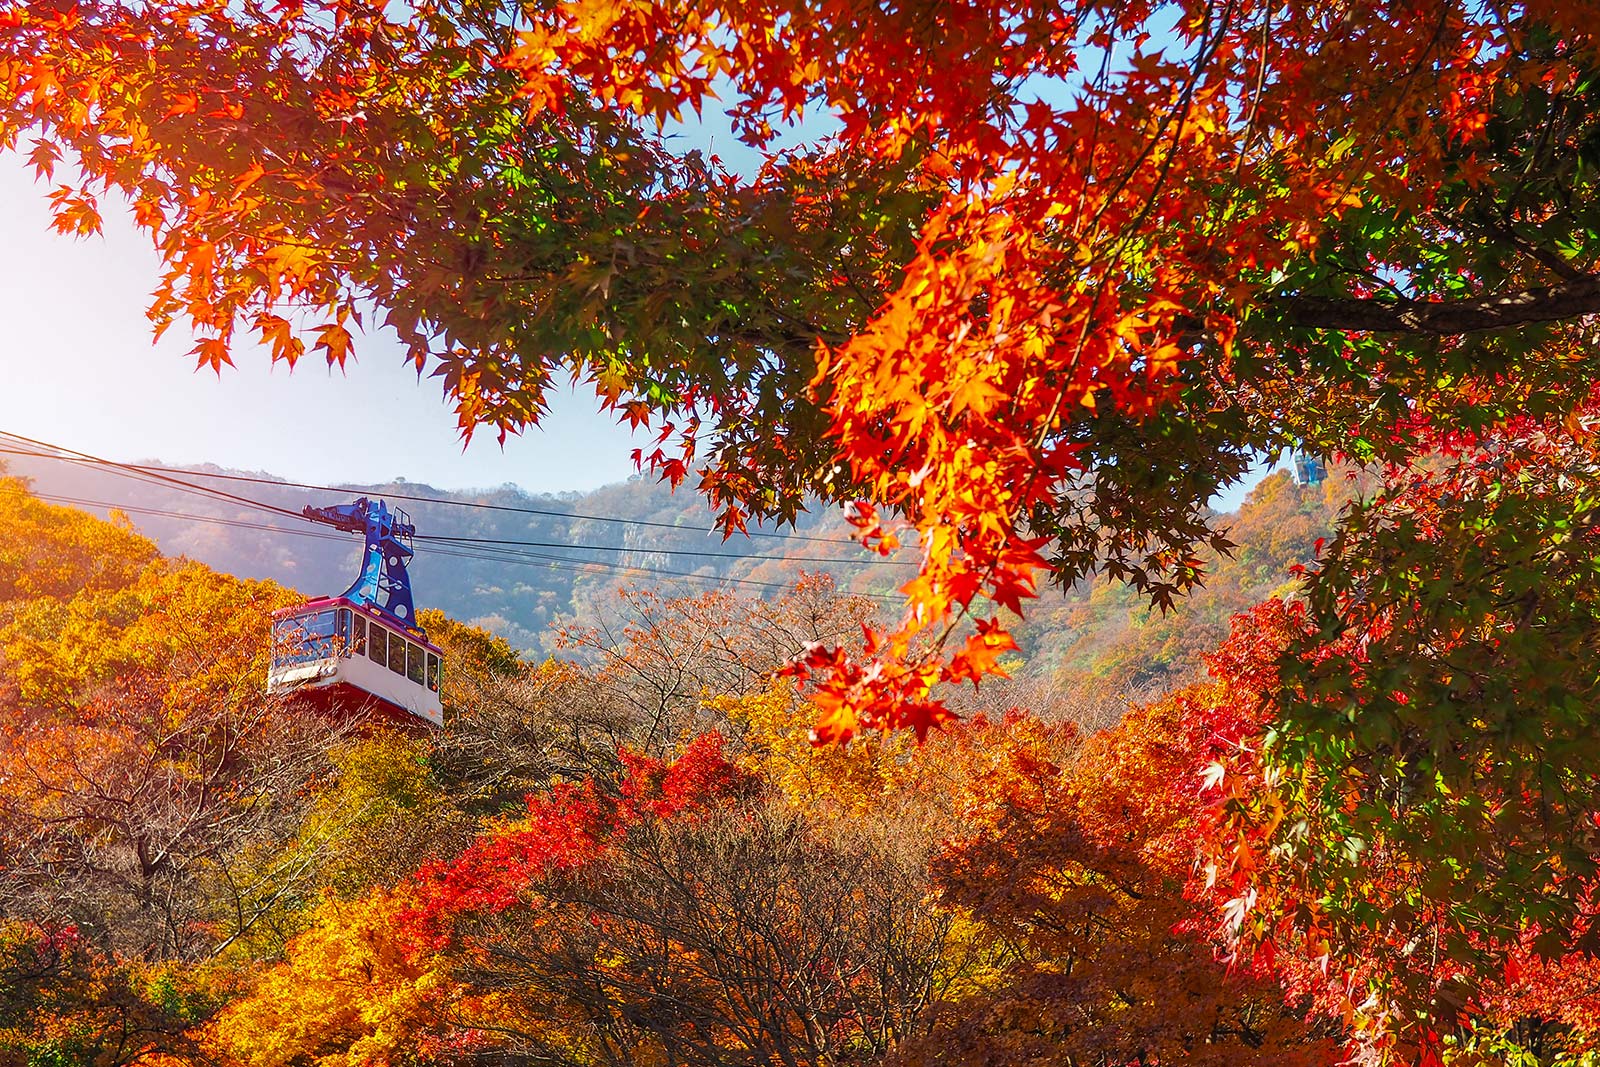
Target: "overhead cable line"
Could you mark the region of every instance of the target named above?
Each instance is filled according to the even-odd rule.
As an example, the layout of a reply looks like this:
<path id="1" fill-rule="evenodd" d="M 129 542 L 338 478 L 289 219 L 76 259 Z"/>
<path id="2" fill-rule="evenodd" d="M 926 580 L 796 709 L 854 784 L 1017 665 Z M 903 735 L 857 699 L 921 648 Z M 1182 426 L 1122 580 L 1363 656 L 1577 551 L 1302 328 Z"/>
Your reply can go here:
<path id="1" fill-rule="evenodd" d="M 825 564 L 843 566 L 915 566 L 911 561 L 879 559 L 843 559 L 813 556 L 782 556 L 648 546 L 575 545 L 562 542 L 417 534 L 415 540 L 450 544 L 562 549 L 620 553 L 639 552 L 756 562 L 769 561 Z M 158 472 L 181 469 L 116 462 L 1 430 L 0 437 L 12 438 L 40 448 L 54 449 L 66 455 L 53 455 L 46 452 L 0 449 L 0 454 L 23 455 L 99 467 L 142 480 L 157 479 L 158 483 L 300 520 L 305 518 L 301 513 L 211 487 L 197 485 Z M 212 477 L 226 477 L 258 484 L 309 488 L 345 494 L 354 490 L 237 476 L 207 475 L 203 472 L 181 472 Z M 384 493 L 386 497 L 509 511 L 534 511 L 411 495 Z M 664 523 L 648 523 L 641 520 L 614 519 L 618 522 L 654 526 L 683 531 L 687 528 Z M 796 535 L 798 539 L 856 546 L 856 542 Z M 571 518 L 581 517 L 564 513 L 536 511 L 532 513 Z"/>
<path id="2" fill-rule="evenodd" d="M 910 561 L 875 559 L 840 559 L 814 556 L 766 555 L 749 555 L 740 553 L 653 547 L 584 545 L 585 550 L 623 553 L 636 552 L 728 559 L 743 561 L 802 562 L 823 563 L 847 566 L 877 565 L 914 566 Z M 418 542 L 444 543 L 449 544 L 544 548 L 576 547 L 557 542 L 547 542 L 518 539 L 504 539 L 463 536 L 417 534 L 414 539 Z"/>
<path id="3" fill-rule="evenodd" d="M 84 456 L 62 454 L 30 449 L 14 449 L 0 448 L 0 455 L 14 455 L 56 461 L 95 470 L 144 485 L 198 497 L 209 502 L 217 502 L 219 498 L 210 487 L 189 485 L 156 480 L 156 476 L 142 473 L 114 465 L 111 461 L 102 461 Z M 253 502 L 245 506 L 275 514 L 283 510 L 261 502 Z M 0 437 L 8 436 L 5 431 L 0 431 Z M 239 504 L 238 500 L 232 498 L 229 502 Z"/>
<path id="4" fill-rule="evenodd" d="M 606 572 L 671 577 L 719 585 L 726 584 L 785 590 L 793 589 L 791 583 L 695 573 L 599 560 L 588 560 L 531 552 L 515 552 L 507 550 L 472 550 L 464 548 L 439 548 L 428 546 L 421 551 L 428 555 L 542 568 L 572 570 L 593 574 Z M 348 543 L 348 538 L 314 529 L 296 529 L 216 516 L 209 516 L 129 504 L 35 492 L 29 494 L 48 502 L 113 509 L 130 513 L 177 519 L 227 527 Z M 878 593 L 852 593 L 859 596 L 885 601 L 893 599 Z"/>
<path id="5" fill-rule="evenodd" d="M 673 523 L 521 506 L 504 505 L 382 490 L 384 498 L 571 520 L 665 529 L 679 532 L 720 533 L 715 527 L 687 527 Z M 335 486 L 217 472 L 199 471 L 154 464 L 118 464 L 124 468 L 159 474 L 179 474 L 218 480 L 338 493 L 347 493 L 359 488 L 354 486 Z M 851 538 L 818 536 L 798 533 L 755 529 L 745 531 L 747 536 L 853 546 L 858 543 Z M 0 431 L 0 435 L 40 444 L 17 435 Z M 10 454 L 35 455 L 29 451 Z M 0 454 L 10 451 L 0 448 Z M 52 449 L 59 446 L 43 445 Z"/>
<path id="6" fill-rule="evenodd" d="M 304 520 L 304 515 L 295 511 L 209 487 L 201 486 L 162 474 L 142 471 L 133 465 L 110 460 L 8 431 L 0 431 L 1 436 L 60 453 L 75 460 L 109 468 L 127 471 L 158 481 L 231 501 L 249 507 L 283 515 L 298 520 Z"/>
<path id="7" fill-rule="evenodd" d="M 560 557 L 528 552 L 460 551 L 449 549 L 425 548 L 426 554 L 527 566 L 556 566 L 568 569 L 591 570 L 597 568 L 617 573 L 629 573 L 672 577 L 715 584 L 730 584 L 788 591 L 793 589 L 793 583 L 711 575 L 595 560 L 575 560 L 570 557 Z M 893 603 L 895 598 L 884 594 L 864 592 L 850 594 Z"/>
<path id="8" fill-rule="evenodd" d="M 182 512 L 145 506 L 45 493 L 29 490 L 29 495 L 39 500 L 77 507 L 95 507 L 140 515 L 174 519 L 247 530 L 269 532 L 349 544 L 349 538 L 340 534 L 312 529 L 295 529 L 244 520 Z"/>

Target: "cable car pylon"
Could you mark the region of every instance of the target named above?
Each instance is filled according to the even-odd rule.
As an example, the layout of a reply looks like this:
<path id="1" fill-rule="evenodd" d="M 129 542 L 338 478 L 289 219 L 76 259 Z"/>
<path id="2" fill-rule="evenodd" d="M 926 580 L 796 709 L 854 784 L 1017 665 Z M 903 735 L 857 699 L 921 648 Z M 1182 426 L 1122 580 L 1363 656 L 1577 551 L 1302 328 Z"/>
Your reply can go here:
<path id="1" fill-rule="evenodd" d="M 339 595 L 319 597 L 273 614 L 272 661 L 268 675 L 268 694 L 304 693 L 338 703 L 376 704 L 379 709 L 402 718 L 442 725 L 441 687 L 444 655 L 417 624 L 407 567 L 414 554 L 415 528 L 405 511 L 389 508 L 383 500 L 362 497 L 351 504 L 304 508 L 306 519 L 364 537 L 364 551 L 358 576 L 348 589 Z"/>

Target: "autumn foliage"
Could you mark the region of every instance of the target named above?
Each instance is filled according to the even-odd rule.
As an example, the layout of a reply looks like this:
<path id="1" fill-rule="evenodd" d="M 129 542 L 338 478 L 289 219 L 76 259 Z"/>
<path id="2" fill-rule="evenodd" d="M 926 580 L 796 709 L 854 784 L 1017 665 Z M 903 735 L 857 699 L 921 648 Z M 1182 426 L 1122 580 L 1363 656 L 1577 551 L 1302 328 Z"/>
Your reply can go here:
<path id="1" fill-rule="evenodd" d="M 531 664 L 484 631 L 432 619 L 458 663 L 447 727 L 423 737 L 262 695 L 260 634 L 283 591 L 163 559 L 127 529 L 39 503 L 12 481 L 18 508 L 0 529 L 0 546 L 26 536 L 41 572 L 68 576 L 0 602 L 8 725 L 0 758 L 0 1055 L 4 1062 L 279 1067 L 474 1063 L 903 1065 L 1030 1064 L 1445 1062 L 1582 1063 L 1595 1045 L 1591 908 L 1582 871 L 1538 885 L 1539 919 L 1497 929 L 1449 883 L 1460 815 L 1423 843 L 1402 836 L 1429 809 L 1421 797 L 1350 793 L 1336 821 L 1290 822 L 1303 794 L 1379 766 L 1385 749 L 1295 764 L 1289 737 L 1319 670 L 1360 671 L 1366 661 L 1350 639 L 1319 636 L 1320 575 L 1303 598 L 1268 601 L 1237 620 L 1204 679 L 1137 706 L 1099 733 L 1022 709 L 975 713 L 918 741 L 907 732 L 818 747 L 806 737 L 816 696 L 780 671 L 809 642 L 859 631 L 867 606 L 815 579 L 772 601 L 630 593 L 609 620 L 566 630 L 572 658 Z M 1369 598 L 1332 600 L 1339 612 L 1385 611 L 1397 625 L 1362 629 L 1367 641 L 1396 640 L 1418 614 Z M 1502 816 L 1483 855 L 1542 847 L 1537 835 Z M 1393 479 L 1373 508 L 1417 508 L 1417 482 Z M 87 569 L 77 553 L 109 541 L 124 546 Z M 1484 871 L 1471 884 L 1486 895 L 1516 871 Z M 1356 819 L 1373 846 L 1338 850 Z M 1393 696 L 1343 681 L 1339 693 Z M 1444 524 L 1450 497 L 1424 514 Z"/>
<path id="2" fill-rule="evenodd" d="M 135 959 L 198 968 L 204 989 L 150 1032 L 175 1035 L 252 984 L 235 958 L 371 960 L 329 926 L 341 905 L 370 902 L 403 985 L 441 970 L 451 1026 L 407 1000 L 284 1060 L 345 1057 L 376 1028 L 382 1056 L 668 1063 L 1015 1057 L 1143 1064 L 1230 1055 L 1544 1061 L 1588 1055 L 1597 824 L 1594 316 L 1600 312 L 1600 11 L 1574 0 L 1402 3 L 685 2 L 44 2 L 0 1 L 0 145 L 28 154 L 65 234 L 93 235 L 104 204 L 126 204 L 163 257 L 150 312 L 156 328 L 192 327 L 198 364 L 220 370 L 248 340 L 290 365 L 308 354 L 342 365 L 373 314 L 453 399 L 464 431 L 515 432 L 537 422 L 557 374 L 591 383 L 601 407 L 649 434 L 638 465 L 707 494 L 727 530 L 841 504 L 866 551 L 917 553 L 897 614 L 881 619 L 813 584 L 770 606 L 631 594 L 622 627 L 568 626 L 566 658 L 533 668 L 466 629 L 452 634 L 477 664 L 450 695 L 462 714 L 409 765 L 396 747 L 327 736 L 259 699 L 244 636 L 276 593 L 168 562 L 122 526 L 80 525 L 4 482 L 0 588 L 8 784 L 0 886 L 21 947 L 92 940 L 60 957 L 63 990 L 96 967 L 137 991 Z M 1334 460 L 1336 522 L 1220 644 L 1209 679 L 1162 695 L 1080 748 L 1024 715 L 955 716 L 1018 661 L 1042 585 L 1118 581 L 1163 613 L 1222 572 L 1235 540 L 1207 507 L 1220 489 L 1284 448 Z M 679 145 L 684 116 L 719 110 L 757 160 L 743 169 Z M 914 736 L 807 755 L 803 723 L 825 744 L 901 729 Z M 1208 620 L 1157 649 L 1191 659 Z M 194 619 L 228 652 L 195 655 Z M 346 821 L 327 795 L 365 798 Z"/>
<path id="3" fill-rule="evenodd" d="M 291 364 L 309 348 L 342 364 L 367 304 L 379 306 L 421 368 L 437 370 L 470 428 L 518 429 L 537 419 L 552 372 L 563 366 L 593 381 L 604 405 L 659 435 L 638 459 L 676 484 L 693 471 L 734 530 L 751 514 L 792 515 L 806 492 L 851 501 L 863 540 L 881 549 L 914 532 L 923 560 L 903 617 L 857 654 L 835 646 L 808 657 L 828 738 L 879 725 L 925 729 L 947 717 L 935 686 L 992 674 L 1010 641 L 1006 621 L 1048 576 L 1071 581 L 1101 566 L 1165 604 L 1200 580 L 1206 499 L 1258 450 L 1301 441 L 1368 455 L 1418 446 L 1395 427 L 1428 411 L 1492 425 L 1513 399 L 1542 413 L 1577 399 L 1559 364 L 1585 305 L 1579 200 L 1588 195 L 1586 111 L 1595 46 L 1582 4 L 1363 4 L 1337 15 L 1321 5 L 939 5 L 549 4 L 515 17 L 492 5 L 427 5 L 402 12 L 340 0 L 269 8 L 211 3 L 7 7 L 0 61 L 0 129 L 46 175 L 72 167 L 53 195 L 61 230 L 93 233 L 102 195 L 127 196 L 167 264 L 151 315 L 196 327 L 198 360 L 219 367 L 245 332 Z M 666 148 L 659 124 L 716 105 L 767 162 L 747 176 Z M 1530 323 L 1552 323 L 1482 361 L 1461 335 Z M 774 148 L 788 122 L 821 113 L 833 132 L 792 152 Z M 1365 411 L 1348 403 L 1349 387 L 1388 382 Z"/>

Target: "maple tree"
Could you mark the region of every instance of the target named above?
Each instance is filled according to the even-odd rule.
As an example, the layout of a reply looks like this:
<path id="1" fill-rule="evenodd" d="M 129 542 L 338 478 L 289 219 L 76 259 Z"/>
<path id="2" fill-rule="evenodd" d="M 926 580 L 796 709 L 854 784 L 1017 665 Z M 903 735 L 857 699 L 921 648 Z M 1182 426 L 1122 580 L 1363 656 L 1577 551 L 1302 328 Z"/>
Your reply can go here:
<path id="1" fill-rule="evenodd" d="M 872 617 L 873 605 L 867 598 L 839 593 L 830 575 L 803 575 L 793 588 L 771 599 L 746 598 L 722 590 L 692 596 L 669 596 L 650 590 L 621 590 L 614 611 L 588 624 L 571 623 L 558 629 L 561 647 L 593 662 L 595 680 L 614 690 L 618 699 L 633 705 L 637 732 L 628 742 L 652 753 L 663 743 L 671 744 L 686 733 L 720 726 L 704 716 L 707 697 L 730 698 L 765 689 L 773 674 L 812 646 L 858 641 L 861 629 Z"/>
<path id="2" fill-rule="evenodd" d="M 288 944 L 285 964 L 264 974 L 247 995 L 230 1005 L 205 1030 L 205 1046 L 222 1061 L 248 1067 L 279 1067 L 308 1063 L 329 1067 L 398 1063 L 427 1050 L 430 1028 L 454 989 L 442 962 L 406 936 L 401 919 L 413 902 L 406 893 L 376 890 L 349 901 L 327 898 L 314 909 L 307 929 Z"/>
<path id="3" fill-rule="evenodd" d="M 284 591 L 215 574 L 198 565 L 155 557 L 153 546 L 124 527 L 35 501 L 11 482 L 11 504 L 0 518 L 0 553 L 29 552 L 33 565 L 18 586 L 34 595 L 7 602 L 0 618 L 0 654 L 6 665 L 6 722 L 0 730 L 0 772 L 7 784 L 0 802 L 0 900 L 8 917 L 75 928 L 94 948 L 152 960 L 204 957 L 270 915 L 296 880 L 295 864 L 261 863 L 260 851 L 291 838 L 301 811 L 293 796 L 324 772 L 326 747 L 345 727 L 287 715 L 281 703 L 264 700 L 265 632 L 272 609 L 284 603 Z"/>
<path id="4" fill-rule="evenodd" d="M 153 1049 L 165 1047 L 187 1053 L 195 1047 L 185 1032 L 210 1009 L 210 996 L 180 973 L 162 965 L 120 966 L 71 926 L 45 926 L 0 919 L 0 1062 L 31 1064 L 93 1064 L 97 1067 L 121 1067 L 149 1060 Z"/>
<path id="5" fill-rule="evenodd" d="M 820 650 L 809 666 L 826 694 L 824 735 L 846 737 L 862 724 L 926 726 L 944 717 L 931 686 L 990 673 L 1009 639 L 983 602 L 1015 610 L 1046 574 L 1070 580 L 1101 565 L 1164 603 L 1200 578 L 1193 545 L 1212 539 L 1202 505 L 1259 450 L 1296 442 L 1368 455 L 1416 446 L 1395 424 L 1429 415 L 1478 423 L 1573 402 L 1572 352 L 1593 299 L 1585 249 L 1593 41 L 1580 4 L 1361 4 L 1337 16 L 1320 5 L 905 5 L 552 5 L 434 4 L 403 13 L 341 0 L 276 9 L 206 3 L 7 6 L 0 127 L 44 172 L 70 162 L 79 179 L 54 193 L 61 229 L 92 232 L 101 192 L 126 194 L 168 263 L 152 315 L 196 325 L 202 362 L 222 363 L 238 330 L 253 331 L 291 362 L 306 344 L 342 362 L 361 309 L 372 303 L 456 398 L 465 425 L 516 429 L 536 419 L 557 367 L 593 378 L 607 406 L 658 431 L 661 446 L 640 460 L 676 482 L 699 463 L 701 483 L 735 528 L 747 514 L 792 515 L 806 492 L 859 501 L 863 536 L 882 545 L 877 508 L 911 523 L 923 547 L 904 622 L 881 636 L 867 660 Z M 769 155 L 756 174 L 732 175 L 699 153 L 674 155 L 649 125 L 710 103 L 721 94 L 738 132 Z M 772 148 L 785 122 L 808 110 L 833 116 L 835 131 L 787 152 Z M 983 629 L 952 644 L 952 622 L 968 615 Z"/>
<path id="6" fill-rule="evenodd" d="M 760 802 L 757 780 L 727 762 L 717 735 L 701 735 L 672 764 L 626 755 L 627 774 L 612 789 L 590 779 L 529 798 L 527 819 L 487 833 L 457 859 L 420 872 L 418 921 L 436 936 L 463 983 L 494 994 L 492 1039 L 518 1055 L 560 1062 L 771 1062 L 813 1064 L 872 1060 L 917 1023 L 927 997 L 937 989 L 947 919 L 925 903 L 924 872 L 916 851 L 897 853 L 860 837 L 818 834 L 801 819 Z"/>
<path id="7" fill-rule="evenodd" d="M 849 746 L 815 746 L 805 732 L 814 711 L 796 694 L 793 684 L 780 678 L 758 693 L 717 696 L 710 701 L 711 709 L 726 717 L 740 737 L 740 762 L 758 775 L 785 804 L 817 820 L 868 817 L 879 824 L 889 822 L 908 795 L 924 802 L 932 800 L 928 773 L 940 761 L 916 759 L 907 735 L 891 734 L 862 740 Z"/>
<path id="8" fill-rule="evenodd" d="M 1493 584 L 1479 597 L 1392 557 L 1358 597 L 1330 588 L 1328 575 L 1313 576 L 1310 601 L 1269 601 L 1236 621 L 1235 632 L 1212 660 L 1222 686 L 1198 710 L 1209 811 L 1199 836 L 1207 863 L 1194 895 L 1215 908 L 1214 934 L 1238 959 L 1273 968 L 1317 1000 L 1319 1010 L 1351 1022 L 1358 1045 L 1372 1056 L 1403 1055 L 1434 1063 L 1452 1047 L 1506 1048 L 1528 1041 L 1583 1051 L 1597 1026 L 1579 991 L 1591 962 L 1592 852 L 1586 836 L 1595 816 L 1581 782 L 1585 742 L 1564 736 L 1560 703 L 1541 716 L 1506 711 L 1518 730 L 1538 731 L 1562 757 L 1561 764 L 1497 758 L 1488 716 L 1549 679 L 1549 664 L 1523 675 L 1517 657 L 1539 646 L 1541 630 L 1573 627 L 1573 614 L 1525 612 L 1526 603 Z M 1453 522 L 1494 500 L 1433 495 L 1435 472 L 1405 476 L 1371 516 L 1433 525 L 1432 536 L 1465 538 L 1457 559 L 1469 571 L 1502 552 L 1489 571 L 1515 585 L 1519 566 L 1545 569 L 1548 546 L 1512 523 Z M 1429 645 L 1403 676 L 1382 665 L 1382 642 L 1419 640 Z M 1506 492 L 1503 505 L 1537 523 L 1539 473 L 1516 479 L 1535 499 Z M 1452 730 L 1451 714 L 1471 715 L 1475 730 Z M 1567 511 L 1545 534 L 1564 539 Z M 1565 989 L 1567 1011 L 1551 1009 Z"/>
<path id="9" fill-rule="evenodd" d="M 1130 711 L 1120 724 L 1079 745 L 1063 748 L 1039 722 L 1020 715 L 989 728 L 979 746 L 986 758 L 960 779 L 963 798 L 957 832 L 944 846 L 932 869 L 945 902 L 962 907 L 1003 946 L 996 979 L 938 1004 L 928 1035 L 899 1049 L 895 1061 L 912 1065 L 1007 1063 L 1292 1063 L 1332 1065 L 1344 1057 L 1339 1025 L 1310 1013 L 1307 998 L 1285 990 L 1272 972 L 1230 967 L 1219 959 L 1205 931 L 1194 927 L 1186 890 L 1192 871 L 1192 840 L 1202 821 L 1194 766 L 1206 750 L 1204 722 L 1192 709 L 1203 695 L 1190 690 Z"/>
<path id="10" fill-rule="evenodd" d="M 46 598 L 63 601 L 87 590 L 112 590 L 124 587 L 158 554 L 155 545 L 123 524 L 96 522 L 75 509 L 52 506 L 35 498 L 21 479 L 0 476 L 0 505 L 6 516 L 6 535 L 0 542 L 0 605 L 4 605 L 8 615 L 24 602 Z"/>
<path id="11" fill-rule="evenodd" d="M 926 731 L 952 715 L 940 687 L 1004 672 L 1012 619 L 1048 577 L 1068 583 L 1102 569 L 1165 607 L 1204 578 L 1204 548 L 1226 547 L 1204 504 L 1258 454 L 1293 446 L 1389 466 L 1375 501 L 1350 509 L 1310 582 L 1304 627 L 1275 634 L 1249 682 L 1215 847 L 1234 927 L 1365 962 L 1380 1008 L 1425 1030 L 1445 1025 L 1532 936 L 1540 956 L 1562 956 L 1581 940 L 1592 875 L 1591 379 L 1595 275 L 1596 47 L 1593 5 L 1575 2 L 1045 4 L 1008 0 L 961 3 L 429 3 L 407 8 L 334 0 L 273 6 L 207 0 L 66 5 L 12 1 L 0 9 L 0 137 L 69 179 L 51 194 L 63 232 L 94 232 L 101 198 L 125 196 L 165 259 L 152 317 L 196 326 L 198 360 L 218 367 L 247 333 L 292 363 L 309 349 L 342 363 L 371 307 L 456 400 L 464 427 L 512 431 L 537 420 L 554 373 L 591 379 L 605 407 L 657 435 L 637 459 L 672 482 L 695 477 L 734 531 L 750 516 L 792 517 L 810 494 L 848 504 L 863 541 L 883 552 L 914 536 L 921 554 L 900 620 L 811 648 L 798 665 L 827 741 L 883 726 Z M 700 153 L 673 153 L 660 123 L 720 105 L 765 163 L 738 175 Z M 805 114 L 829 116 L 830 132 L 780 151 L 783 128 Z"/>
<path id="12" fill-rule="evenodd" d="M 472 830 L 468 798 L 455 789 L 455 778 L 437 765 L 438 746 L 423 738 L 370 728 L 361 735 L 334 745 L 328 755 L 332 778 L 317 791 L 313 804 L 301 814 L 294 839 L 284 850 L 284 859 L 301 861 L 319 891 L 351 900 L 372 889 L 391 887 L 405 879 L 421 863 L 452 851 Z M 301 889 L 296 904 L 315 894 Z"/>

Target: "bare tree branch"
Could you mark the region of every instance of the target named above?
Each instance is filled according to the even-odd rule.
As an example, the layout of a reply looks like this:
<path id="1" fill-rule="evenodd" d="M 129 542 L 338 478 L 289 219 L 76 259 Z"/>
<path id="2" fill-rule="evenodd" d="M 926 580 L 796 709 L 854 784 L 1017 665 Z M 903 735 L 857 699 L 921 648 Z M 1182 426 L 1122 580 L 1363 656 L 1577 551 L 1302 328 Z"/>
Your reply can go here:
<path id="1" fill-rule="evenodd" d="M 1600 313 L 1600 276 L 1588 275 L 1552 286 L 1445 301 L 1386 301 L 1306 296 L 1278 297 L 1273 303 L 1284 310 L 1291 324 L 1318 329 L 1439 336 L 1453 336 L 1532 324 L 1560 321 Z"/>

